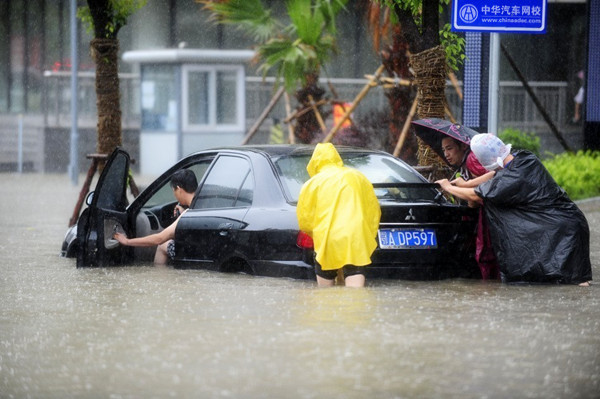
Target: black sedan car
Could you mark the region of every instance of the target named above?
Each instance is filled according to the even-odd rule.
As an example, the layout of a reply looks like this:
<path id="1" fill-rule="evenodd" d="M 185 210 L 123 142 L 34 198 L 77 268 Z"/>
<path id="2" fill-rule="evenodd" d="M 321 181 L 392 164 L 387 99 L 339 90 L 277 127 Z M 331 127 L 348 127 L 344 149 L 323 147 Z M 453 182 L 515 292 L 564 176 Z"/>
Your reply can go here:
<path id="1" fill-rule="evenodd" d="M 128 205 L 126 194 L 130 155 L 118 148 L 111 156 L 77 223 L 66 235 L 62 250 L 64 256 L 77 258 L 77 267 L 118 265 L 152 261 L 155 249 L 121 246 L 113 237 L 114 231 L 124 231 L 128 237 L 139 237 L 159 232 L 173 222 L 173 213 L 176 203 L 169 182 L 173 173 L 183 168 L 190 169 L 196 174 L 199 185 L 189 210 L 181 218 L 176 228 L 174 267 L 206 269 L 225 272 L 242 272 L 254 275 L 314 279 L 312 240 L 299 230 L 296 215 L 296 205 L 301 186 L 309 178 L 306 167 L 315 146 L 270 145 L 233 147 L 201 151 L 185 157 L 153 182 Z M 372 257 L 372 264 L 367 270 L 367 277 L 418 279 L 434 279 L 459 276 L 467 277 L 477 273 L 473 257 L 476 220 L 476 210 L 449 202 L 437 189 L 409 165 L 385 152 L 349 147 L 337 147 L 346 166 L 358 169 L 373 183 L 382 211 L 377 248 Z"/>

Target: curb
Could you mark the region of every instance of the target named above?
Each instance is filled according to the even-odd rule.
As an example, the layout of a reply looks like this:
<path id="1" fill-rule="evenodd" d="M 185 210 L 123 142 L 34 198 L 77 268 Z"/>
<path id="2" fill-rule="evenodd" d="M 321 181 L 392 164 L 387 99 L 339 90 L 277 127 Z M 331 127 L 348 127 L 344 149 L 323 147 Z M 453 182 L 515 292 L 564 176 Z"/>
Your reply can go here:
<path id="1" fill-rule="evenodd" d="M 590 198 L 576 201 L 575 202 L 580 209 L 584 212 L 600 212 L 600 197 L 592 197 L 594 198 Z"/>

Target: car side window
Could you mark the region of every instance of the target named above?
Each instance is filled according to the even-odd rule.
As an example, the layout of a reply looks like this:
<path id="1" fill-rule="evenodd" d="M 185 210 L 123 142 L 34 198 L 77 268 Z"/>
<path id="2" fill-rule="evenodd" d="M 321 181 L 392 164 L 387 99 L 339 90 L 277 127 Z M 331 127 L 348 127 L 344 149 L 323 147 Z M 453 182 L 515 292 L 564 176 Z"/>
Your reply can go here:
<path id="1" fill-rule="evenodd" d="M 165 182 L 160 189 L 155 192 L 149 200 L 145 203 L 144 207 L 149 208 L 160 205 L 176 201 L 173 195 L 173 190 L 170 185 L 170 178 Z M 213 159 L 207 159 L 192 165 L 186 168 L 192 170 L 195 174 L 198 182 L 200 182 L 211 163 Z"/>
<path id="2" fill-rule="evenodd" d="M 252 203 L 253 196 L 254 182 L 252 174 L 250 170 L 248 170 L 248 173 L 240 190 L 238 196 L 234 205 L 236 207 L 243 207 L 250 206 Z"/>
<path id="3" fill-rule="evenodd" d="M 215 162 L 208 174 L 192 206 L 195 209 L 225 208 L 238 207 L 246 207 L 251 205 L 253 197 L 254 181 L 249 163 L 246 159 L 233 156 L 221 156 Z"/>

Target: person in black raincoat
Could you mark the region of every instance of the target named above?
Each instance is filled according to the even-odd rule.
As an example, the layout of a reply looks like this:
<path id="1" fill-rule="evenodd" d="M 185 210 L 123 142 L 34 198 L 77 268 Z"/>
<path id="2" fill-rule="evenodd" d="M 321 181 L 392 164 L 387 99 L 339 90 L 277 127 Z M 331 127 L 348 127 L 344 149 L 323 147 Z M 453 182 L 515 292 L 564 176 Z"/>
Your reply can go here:
<path id="1" fill-rule="evenodd" d="M 455 174 L 451 182 L 454 186 L 475 188 L 481 180 L 486 178 L 479 178 L 493 172 L 488 172 L 480 163 L 471 150 L 469 145 L 449 136 L 444 136 L 441 141 L 441 148 L 447 162 L 451 167 L 456 168 Z M 491 242 L 487 224 L 487 220 L 484 215 L 484 210 L 481 206 L 479 210 L 477 229 L 475 252 L 475 257 L 483 280 L 494 279 L 500 279 L 500 274 L 498 266 Z"/>
<path id="2" fill-rule="evenodd" d="M 443 190 L 461 198 L 482 203 L 485 209 L 493 246 L 504 282 L 555 283 L 589 286 L 592 276 L 589 249 L 589 226 L 583 213 L 569 198 L 566 193 L 552 178 L 539 159 L 529 151 L 516 151 L 511 154 L 510 147 L 490 133 L 477 135 L 471 139 L 471 149 L 482 165 L 488 170 L 495 171 L 495 175 L 475 188 L 455 187 L 446 178 L 437 182 Z"/>

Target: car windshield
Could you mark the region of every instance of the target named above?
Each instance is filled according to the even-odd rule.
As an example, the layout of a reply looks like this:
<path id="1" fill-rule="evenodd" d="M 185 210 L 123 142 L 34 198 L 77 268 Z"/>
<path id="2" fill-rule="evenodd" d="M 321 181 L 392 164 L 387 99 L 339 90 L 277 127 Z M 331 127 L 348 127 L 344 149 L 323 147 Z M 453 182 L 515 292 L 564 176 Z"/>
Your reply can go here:
<path id="1" fill-rule="evenodd" d="M 379 154 L 351 153 L 340 153 L 345 165 L 360 171 L 374 184 L 389 184 L 389 186 L 374 189 L 379 200 L 432 201 L 436 197 L 437 191 L 428 186 L 420 187 L 413 186 L 402 186 L 402 183 L 428 183 L 406 165 L 390 156 Z M 283 183 L 286 194 L 292 202 L 297 202 L 301 187 L 309 178 L 306 168 L 312 154 L 288 156 L 277 158 L 274 162 Z"/>

